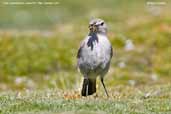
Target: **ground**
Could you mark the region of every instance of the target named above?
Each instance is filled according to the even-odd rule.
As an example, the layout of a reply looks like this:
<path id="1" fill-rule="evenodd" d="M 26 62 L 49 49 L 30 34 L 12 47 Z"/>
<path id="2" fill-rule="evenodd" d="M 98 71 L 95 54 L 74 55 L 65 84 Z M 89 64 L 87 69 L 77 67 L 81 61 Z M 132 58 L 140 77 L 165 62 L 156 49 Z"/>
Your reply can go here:
<path id="1" fill-rule="evenodd" d="M 33 7 L 27 6 L 23 7 L 6 6 L 0 7 L 0 58 L 0 113 L 5 114 L 29 114 L 36 113 L 44 114 L 48 113 L 57 114 L 82 114 L 86 113 L 109 114 L 155 114 L 171 114 L 171 86 L 170 82 L 171 70 L 171 31 L 170 0 L 164 0 L 165 5 L 148 5 L 145 0 L 140 1 L 134 0 L 128 2 L 121 0 L 106 0 L 106 2 L 98 2 L 95 0 L 86 0 L 85 2 L 77 0 L 71 2 L 63 0 L 59 6 L 55 7 L 45 6 L 47 7 Z M 111 98 L 106 98 L 105 94 L 98 78 L 97 82 L 97 94 L 86 98 L 80 96 L 80 92 L 82 81 L 82 76 L 78 71 L 76 66 L 77 62 L 76 57 L 80 43 L 88 32 L 88 23 L 91 16 L 99 17 L 105 20 L 108 25 L 109 30 L 108 35 L 114 49 L 114 55 L 112 59 L 110 69 L 104 80 Z M 19 18 L 24 14 L 26 18 Z"/>
<path id="2" fill-rule="evenodd" d="M 150 114 L 170 114 L 171 112 L 171 85 L 169 84 L 164 84 L 162 85 L 137 87 L 121 86 L 117 86 L 113 88 L 113 89 L 109 91 L 111 97 L 107 98 L 104 94 L 100 94 L 101 92 L 100 93 L 90 97 L 80 97 L 79 93 L 76 91 L 63 92 L 59 90 L 34 91 L 17 92 L 1 93 L 0 98 L 0 112 L 3 114 L 12 114 L 10 113 L 19 114 L 69 114 L 88 114 L 86 113 L 95 114 Z"/>

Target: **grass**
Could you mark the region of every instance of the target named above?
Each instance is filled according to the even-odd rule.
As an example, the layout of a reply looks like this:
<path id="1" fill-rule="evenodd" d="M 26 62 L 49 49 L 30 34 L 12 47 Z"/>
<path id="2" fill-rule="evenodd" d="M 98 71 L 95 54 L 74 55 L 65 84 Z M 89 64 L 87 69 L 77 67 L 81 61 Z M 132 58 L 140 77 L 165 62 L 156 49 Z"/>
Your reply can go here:
<path id="1" fill-rule="evenodd" d="M 99 92 L 99 96 L 95 95 L 87 98 L 84 98 L 80 97 L 78 92 L 77 91 L 73 92 L 69 91 L 67 92 L 63 92 L 59 90 L 34 91 L 24 91 L 19 93 L 15 92 L 10 93 L 1 93 L 0 96 L 0 112 L 3 114 L 12 114 L 10 113 L 19 114 L 31 114 L 35 113 L 40 114 L 68 114 L 66 113 L 75 114 L 83 114 L 87 113 L 98 114 L 109 114 L 107 113 L 114 114 L 149 114 L 153 113 L 158 114 L 167 114 L 171 113 L 171 104 L 170 97 L 171 99 L 171 94 L 170 90 L 171 86 L 170 84 L 162 84 L 164 85 L 156 86 L 144 86 L 140 87 L 120 86 L 113 87 L 110 91 L 110 98 L 107 99 L 101 92 Z"/>
<path id="2" fill-rule="evenodd" d="M 76 0 L 71 2 L 65 0 L 59 1 L 60 5 L 55 7 L 46 6 L 42 8 L 41 6 L 32 7 L 26 6 L 4 6 L 0 5 L 0 89 L 0 113 L 5 114 L 35 114 L 33 113 L 44 114 L 48 113 L 57 114 L 85 114 L 89 113 L 96 114 L 171 114 L 171 87 L 170 82 L 171 70 L 171 44 L 171 32 L 170 1 L 165 0 L 166 5 L 154 7 L 147 5 L 145 0 L 140 1 L 134 0 L 127 2 L 123 0 L 110 0 L 102 1 L 90 0 L 82 1 Z M 103 18 L 107 22 L 109 30 L 108 35 L 114 49 L 114 57 L 112 58 L 110 70 L 105 78 L 105 82 L 110 94 L 110 99 L 106 98 L 99 80 L 97 82 L 97 95 L 86 98 L 80 96 L 80 91 L 82 80 L 81 74 L 77 71 L 76 64 L 76 57 L 80 42 L 84 38 L 88 31 L 87 24 L 91 16 Z M 128 49 L 130 42 L 133 45 L 131 49 Z"/>

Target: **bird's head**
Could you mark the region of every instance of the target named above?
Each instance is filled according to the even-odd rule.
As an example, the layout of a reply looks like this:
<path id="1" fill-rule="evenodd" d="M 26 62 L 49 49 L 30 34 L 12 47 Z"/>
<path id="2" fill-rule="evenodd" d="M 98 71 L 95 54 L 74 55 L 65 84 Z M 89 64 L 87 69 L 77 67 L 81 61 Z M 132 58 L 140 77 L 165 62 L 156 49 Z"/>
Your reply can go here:
<path id="1" fill-rule="evenodd" d="M 105 22 L 103 21 L 105 20 L 99 19 L 92 19 L 89 23 L 89 28 L 90 32 L 93 32 L 106 34 L 107 32 L 107 26 Z"/>

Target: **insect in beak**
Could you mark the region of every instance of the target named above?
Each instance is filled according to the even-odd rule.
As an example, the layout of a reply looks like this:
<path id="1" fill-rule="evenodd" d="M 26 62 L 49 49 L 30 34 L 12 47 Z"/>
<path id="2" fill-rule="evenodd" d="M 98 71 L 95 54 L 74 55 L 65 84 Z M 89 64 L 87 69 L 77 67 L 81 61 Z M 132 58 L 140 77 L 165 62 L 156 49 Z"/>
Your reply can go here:
<path id="1" fill-rule="evenodd" d="M 97 30 L 97 26 L 93 24 L 89 25 L 89 30 L 93 32 L 96 32 Z"/>
<path id="2" fill-rule="evenodd" d="M 93 31 L 93 25 L 89 25 L 89 30 L 92 31 Z"/>

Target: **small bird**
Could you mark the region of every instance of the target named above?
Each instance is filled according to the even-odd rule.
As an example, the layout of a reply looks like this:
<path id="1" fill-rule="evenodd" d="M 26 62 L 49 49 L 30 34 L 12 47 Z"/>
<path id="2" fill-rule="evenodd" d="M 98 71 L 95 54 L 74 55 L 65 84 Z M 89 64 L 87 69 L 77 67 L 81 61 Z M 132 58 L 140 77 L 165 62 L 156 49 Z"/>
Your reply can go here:
<path id="1" fill-rule="evenodd" d="M 89 23 L 89 33 L 86 37 L 82 42 L 78 51 L 77 56 L 77 67 L 78 65 L 80 72 L 83 74 L 84 78 L 81 93 L 82 96 L 86 96 L 91 95 L 96 92 L 96 80 L 97 76 L 100 76 L 100 79 L 105 91 L 106 94 L 109 98 L 109 95 L 107 91 L 103 80 L 106 73 L 107 73 L 110 66 L 110 62 L 113 55 L 113 51 L 112 46 L 110 42 L 107 37 L 107 26 L 104 20 L 100 19 L 96 18 L 98 19 L 92 19 Z"/>

